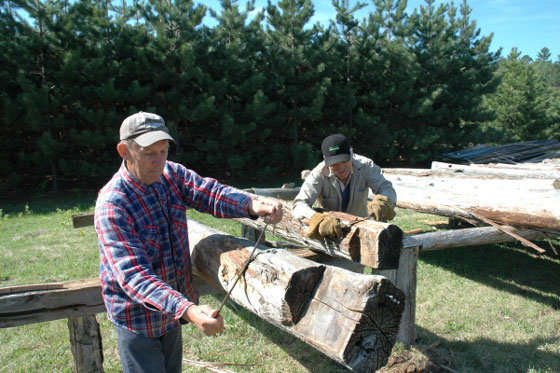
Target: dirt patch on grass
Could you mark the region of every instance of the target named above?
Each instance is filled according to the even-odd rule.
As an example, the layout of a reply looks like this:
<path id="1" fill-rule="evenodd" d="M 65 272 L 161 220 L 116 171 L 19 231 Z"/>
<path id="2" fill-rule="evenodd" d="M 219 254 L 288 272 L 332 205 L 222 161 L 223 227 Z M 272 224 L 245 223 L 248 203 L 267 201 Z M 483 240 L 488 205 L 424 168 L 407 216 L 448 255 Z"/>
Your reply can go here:
<path id="1" fill-rule="evenodd" d="M 377 371 L 380 373 L 426 373 L 457 372 L 446 365 L 449 363 L 449 356 L 443 356 L 441 349 L 437 348 L 439 344 L 437 342 L 429 346 L 414 346 L 405 349 L 403 348 L 397 350 L 392 353 L 386 366 Z"/>

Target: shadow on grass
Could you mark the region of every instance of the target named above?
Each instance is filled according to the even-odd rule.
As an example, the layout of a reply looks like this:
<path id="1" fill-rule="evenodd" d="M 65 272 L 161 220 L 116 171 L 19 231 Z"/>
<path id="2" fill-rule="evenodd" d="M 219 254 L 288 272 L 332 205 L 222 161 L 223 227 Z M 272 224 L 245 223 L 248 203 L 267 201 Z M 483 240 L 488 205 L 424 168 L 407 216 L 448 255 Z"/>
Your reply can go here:
<path id="1" fill-rule="evenodd" d="M 472 248 L 468 247 L 422 252 L 419 257 L 420 261 L 449 270 L 458 275 L 494 288 L 516 294 L 549 306 L 560 311 L 560 258 L 553 255 L 538 255 L 531 249 L 518 244 L 505 244 L 488 245 Z M 548 242 L 544 241 L 537 243 L 542 247 L 548 247 Z"/>
<path id="2" fill-rule="evenodd" d="M 500 343 L 499 341 L 482 338 L 477 339 L 473 342 L 455 341 L 443 338 L 423 328 L 417 327 L 418 334 L 417 347 L 437 366 L 445 366 L 460 372 L 557 372 L 560 368 L 560 354 L 542 350 L 543 345 L 559 343 L 560 337 L 542 338 L 535 338 L 527 342 L 513 343 Z M 526 356 L 532 356 L 529 361 Z"/>
<path id="3" fill-rule="evenodd" d="M 264 336 L 298 362 L 310 372 L 323 372 L 327 373 L 348 372 L 349 370 L 291 334 L 280 329 L 239 306 L 232 307 L 231 302 L 227 302 L 226 307 L 233 309 L 235 313 L 247 323 L 256 329 L 260 334 Z M 216 299 L 221 301 L 221 295 L 217 295 Z"/>

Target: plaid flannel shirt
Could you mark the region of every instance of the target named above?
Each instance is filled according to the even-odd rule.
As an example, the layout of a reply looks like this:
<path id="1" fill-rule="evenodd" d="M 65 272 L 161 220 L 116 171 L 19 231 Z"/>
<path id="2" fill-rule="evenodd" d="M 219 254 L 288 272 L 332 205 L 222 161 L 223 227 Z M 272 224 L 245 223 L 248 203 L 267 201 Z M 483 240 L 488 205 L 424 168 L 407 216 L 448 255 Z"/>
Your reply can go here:
<path id="1" fill-rule="evenodd" d="M 205 178 L 179 164 L 168 161 L 158 182 L 148 185 L 142 183 L 126 170 L 124 161 L 119 170 L 100 192 L 95 209 L 95 228 L 98 236 L 100 253 L 100 277 L 103 297 L 107 310 L 108 318 L 115 324 L 145 337 L 158 337 L 177 327 L 184 312 L 192 305 L 198 303 L 198 295 L 193 282 L 188 237 L 186 213 L 187 206 L 221 218 L 248 217 L 248 207 L 251 197 L 240 190 L 218 183 L 215 179 Z"/>

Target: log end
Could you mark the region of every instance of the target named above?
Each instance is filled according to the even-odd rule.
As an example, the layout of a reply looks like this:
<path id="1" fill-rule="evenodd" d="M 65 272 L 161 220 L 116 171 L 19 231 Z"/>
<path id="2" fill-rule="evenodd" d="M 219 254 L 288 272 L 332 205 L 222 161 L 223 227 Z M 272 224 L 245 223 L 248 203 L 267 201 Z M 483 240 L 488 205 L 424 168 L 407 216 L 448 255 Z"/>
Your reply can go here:
<path id="1" fill-rule="evenodd" d="M 374 291 L 378 296 L 369 297 L 363 313 L 352 334 L 343 356 L 345 364 L 354 371 L 363 372 L 375 371 L 386 365 L 396 340 L 405 303 L 405 296 L 403 292 L 385 278 L 381 277 Z"/>
<path id="2" fill-rule="evenodd" d="M 389 224 L 383 230 L 377 231 L 372 231 L 366 227 L 358 227 L 355 236 L 358 236 L 354 240 L 359 243 L 360 254 L 359 255 L 359 262 L 364 265 L 376 269 L 397 269 L 399 263 L 400 253 L 403 246 L 403 232 L 397 225 Z M 354 254 L 353 257 L 358 255 Z"/>
<path id="3" fill-rule="evenodd" d="M 403 247 L 403 231 L 398 226 L 391 224 L 382 232 L 380 241 L 383 243 L 379 248 L 379 264 L 378 269 L 397 269 L 399 264 L 400 254 Z"/>
<path id="4" fill-rule="evenodd" d="M 297 324 L 305 312 L 316 290 L 317 286 L 321 280 L 326 267 L 322 265 L 320 266 L 307 268 L 303 270 L 298 271 L 293 274 L 289 282 L 284 299 L 288 305 L 290 310 L 291 320 L 293 324 Z"/>
<path id="5" fill-rule="evenodd" d="M 226 291 L 216 275 L 218 274 L 221 261 L 215 259 L 223 255 L 236 256 L 229 252 L 236 251 L 243 252 L 241 260 L 248 257 L 249 254 L 243 250 L 244 246 L 237 240 L 228 235 L 216 234 L 212 234 L 200 240 L 191 251 L 191 260 L 193 264 L 193 269 L 196 275 L 200 277 L 216 289 Z M 216 255 L 207 255 L 213 253 Z"/>

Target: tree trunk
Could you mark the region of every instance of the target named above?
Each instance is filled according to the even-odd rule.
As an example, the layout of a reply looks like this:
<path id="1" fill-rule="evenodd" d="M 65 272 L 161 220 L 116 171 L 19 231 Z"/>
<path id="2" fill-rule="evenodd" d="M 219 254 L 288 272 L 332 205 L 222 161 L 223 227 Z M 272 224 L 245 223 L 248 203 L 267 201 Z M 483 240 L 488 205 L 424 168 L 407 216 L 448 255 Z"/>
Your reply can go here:
<path id="1" fill-rule="evenodd" d="M 410 236 L 405 236 L 403 240 L 403 247 L 406 248 L 419 246 L 422 251 L 438 250 L 447 248 L 469 246 L 476 246 L 488 244 L 517 241 L 515 238 L 493 227 L 480 227 L 476 228 L 470 228 L 426 233 Z M 526 239 L 531 240 L 558 236 L 560 232 L 550 232 L 550 233 L 526 229 L 519 229 L 509 226 L 503 226 L 502 228 L 510 231 Z"/>
<path id="2" fill-rule="evenodd" d="M 473 213 L 502 224 L 520 227 L 560 231 L 560 190 L 556 189 L 552 180 L 493 180 L 462 178 L 446 178 L 424 177 L 388 173 L 384 176 L 392 182 L 398 197 L 397 206 L 427 213 L 452 217 L 456 216 L 475 220 Z"/>
<path id="3" fill-rule="evenodd" d="M 344 258 L 372 268 L 381 269 L 397 269 L 403 235 L 402 230 L 394 224 L 383 223 L 372 220 L 361 220 L 355 216 L 339 212 L 328 212 L 332 215 L 340 219 L 345 227 L 343 229 L 344 237 L 340 240 L 326 239 L 322 242 L 309 238 L 305 235 L 308 227 L 297 219 L 293 218 L 291 211 L 291 203 L 284 202 L 284 216 L 281 222 L 273 226 L 267 226 L 267 232 L 274 235 L 296 243 L 302 246 L 326 253 L 329 255 Z M 263 230 L 265 224 L 261 220 L 256 220 L 245 218 L 234 219 L 258 230 Z"/>
<path id="4" fill-rule="evenodd" d="M 296 256 L 284 250 L 268 250 L 262 246 L 257 248 L 250 264 L 231 293 L 231 299 L 253 313 L 302 340 L 355 372 L 372 372 L 385 365 L 395 342 L 404 305 L 404 294 L 383 276 L 364 275 L 333 267 L 322 265 Z M 222 291 L 227 292 L 249 256 L 252 242 L 221 233 L 189 219 L 189 233 L 194 273 Z"/>

